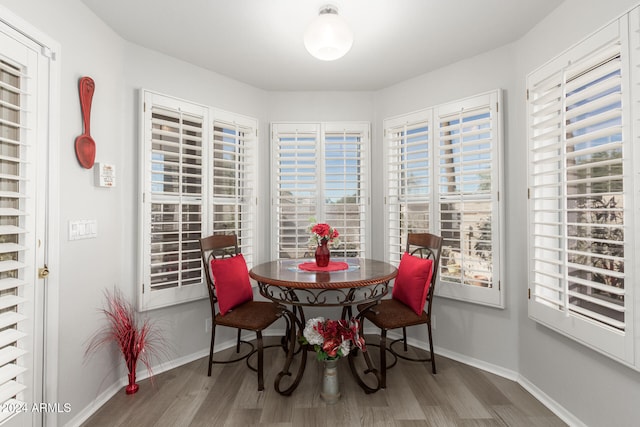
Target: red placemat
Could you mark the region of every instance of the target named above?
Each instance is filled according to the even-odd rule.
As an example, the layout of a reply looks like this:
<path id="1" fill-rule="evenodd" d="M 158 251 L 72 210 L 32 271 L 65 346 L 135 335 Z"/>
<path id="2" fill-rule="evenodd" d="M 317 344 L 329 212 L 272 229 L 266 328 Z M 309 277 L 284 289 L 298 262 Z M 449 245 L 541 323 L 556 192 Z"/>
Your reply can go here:
<path id="1" fill-rule="evenodd" d="M 298 265 L 301 270 L 310 271 L 337 271 L 349 269 L 349 265 L 345 262 L 337 262 L 329 261 L 329 264 L 325 267 L 320 267 L 314 262 L 305 262 Z"/>

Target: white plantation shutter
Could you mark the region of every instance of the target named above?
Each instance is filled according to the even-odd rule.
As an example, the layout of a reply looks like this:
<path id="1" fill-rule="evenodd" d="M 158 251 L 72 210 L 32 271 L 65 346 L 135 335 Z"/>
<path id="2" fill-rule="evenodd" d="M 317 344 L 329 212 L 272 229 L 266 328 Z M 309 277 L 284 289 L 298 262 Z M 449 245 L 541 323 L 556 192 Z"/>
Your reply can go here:
<path id="1" fill-rule="evenodd" d="M 537 301 L 545 301 L 560 306 L 565 294 L 562 285 L 563 257 L 562 250 L 563 246 L 562 227 L 563 218 L 562 157 L 561 135 L 562 123 L 562 104 L 561 83 L 562 73 L 558 72 L 535 84 L 529 88 L 530 126 L 531 135 L 529 142 L 530 198 L 530 216 L 532 255 L 533 272 L 532 282 L 536 288 Z"/>
<path id="2" fill-rule="evenodd" d="M 623 130 L 624 140 L 629 142 L 623 146 L 623 165 L 626 177 L 625 190 L 625 215 L 626 233 L 625 246 L 626 277 L 625 300 L 625 342 L 628 347 L 634 347 L 625 357 L 627 361 L 632 361 L 632 365 L 636 370 L 640 370 L 640 357 L 638 333 L 640 326 L 640 287 L 638 280 L 640 261 L 640 240 L 636 238 L 640 224 L 640 219 L 636 213 L 640 211 L 638 193 L 640 189 L 640 151 L 636 148 L 640 139 L 640 87 L 640 75 L 637 71 L 640 67 L 640 8 L 636 7 L 628 15 L 629 62 L 623 61 L 623 77 L 626 70 L 629 77 L 629 90 L 623 85 L 623 96 L 623 105 Z M 629 103 L 632 107 L 629 115 L 629 109 L 625 107 Z M 624 52 L 625 45 L 623 41 L 621 50 Z"/>
<path id="3" fill-rule="evenodd" d="M 632 152 L 628 114 L 624 109 L 629 95 L 628 72 L 625 67 L 626 43 L 626 17 L 610 25 L 529 76 L 528 81 L 530 228 L 530 289 L 529 312 L 531 317 L 625 363 L 634 363 L 632 340 L 633 315 L 628 294 L 634 270 L 629 262 L 633 254 L 631 243 L 633 168 L 637 166 L 629 160 Z"/>
<path id="4" fill-rule="evenodd" d="M 431 186 L 431 178 L 432 168 L 430 151 L 432 138 L 430 123 L 431 111 L 401 117 L 397 119 L 388 119 L 384 121 L 385 136 L 388 151 L 387 198 L 389 249 L 390 262 L 397 264 L 406 248 L 406 239 L 408 233 L 430 232 L 430 203 L 432 195 Z"/>
<path id="5" fill-rule="evenodd" d="M 33 390 L 34 336 L 34 288 L 36 284 L 35 210 L 36 152 L 35 130 L 38 54 L 11 40 L 3 33 L 0 37 L 2 49 L 0 53 L 0 407 L 5 408 L 21 404 L 28 404 L 40 392 Z M 2 410 L 0 414 L 0 423 L 17 414 L 16 420 L 24 415 Z"/>
<path id="6" fill-rule="evenodd" d="M 345 126 L 326 124 L 323 135 L 324 145 L 324 213 L 319 216 L 340 232 L 340 243 L 331 247 L 331 256 L 344 257 L 365 257 L 366 253 L 367 235 L 366 231 L 367 221 L 367 211 L 369 192 L 368 183 L 369 167 L 368 169 L 369 125 L 363 125 L 349 124 Z"/>
<path id="7" fill-rule="evenodd" d="M 143 195 L 144 204 L 143 247 L 143 258 L 144 264 L 142 310 L 203 297 L 206 290 L 202 284 L 201 259 L 199 249 L 199 240 L 203 235 L 203 220 L 206 216 L 202 199 L 204 191 L 203 166 L 207 113 L 206 108 L 178 101 L 152 93 L 145 93 L 145 112 L 143 146 L 141 156 L 144 160 Z"/>
<path id="8" fill-rule="evenodd" d="M 340 232 L 340 244 L 331 248 L 332 256 L 341 257 L 366 257 L 369 195 L 369 125 L 364 123 L 273 123 L 272 128 L 272 161 L 275 179 L 273 190 L 273 199 L 276 236 L 273 248 L 276 258 L 313 258 L 314 248 L 309 245 L 310 234 L 308 230 L 311 217 L 320 222 L 327 222 Z"/>
<path id="9" fill-rule="evenodd" d="M 212 176 L 212 189 L 211 208 L 213 232 L 225 234 L 234 233 L 238 236 L 239 247 L 249 266 L 252 266 L 254 261 L 255 231 L 256 216 L 254 206 L 256 205 L 255 186 L 257 175 L 255 168 L 255 147 L 257 128 L 255 120 L 219 114 L 214 118 L 212 156 L 213 161 Z"/>
<path id="10" fill-rule="evenodd" d="M 438 192 L 437 216 L 438 228 L 443 240 L 443 244 L 439 276 L 441 285 L 438 294 L 476 301 L 491 305 L 502 306 L 500 283 L 500 208 L 498 199 L 500 191 L 501 120 L 499 114 L 500 92 L 492 92 L 434 108 L 436 127 L 436 148 Z"/>
<path id="11" fill-rule="evenodd" d="M 182 286 L 200 283 L 199 252 L 198 239 L 202 237 L 202 118 L 181 112 L 175 112 L 152 106 L 151 192 L 152 213 L 151 242 L 151 290 Z"/>
<path id="12" fill-rule="evenodd" d="M 309 225 L 309 219 L 316 216 L 320 186 L 319 173 L 320 153 L 317 149 L 320 145 L 320 130 L 318 125 L 301 125 L 272 124 L 272 147 L 275 182 L 275 186 L 273 200 L 275 212 L 276 257 L 280 259 L 285 258 L 300 258 L 313 256 L 308 246 L 309 236 L 307 229 Z"/>
<path id="13" fill-rule="evenodd" d="M 624 196 L 621 73 L 620 45 L 616 43 L 583 63 L 569 67 L 566 72 L 565 121 L 566 188 L 568 301 L 570 309 L 583 315 L 622 330 L 625 326 L 624 307 L 625 294 L 624 249 Z"/>

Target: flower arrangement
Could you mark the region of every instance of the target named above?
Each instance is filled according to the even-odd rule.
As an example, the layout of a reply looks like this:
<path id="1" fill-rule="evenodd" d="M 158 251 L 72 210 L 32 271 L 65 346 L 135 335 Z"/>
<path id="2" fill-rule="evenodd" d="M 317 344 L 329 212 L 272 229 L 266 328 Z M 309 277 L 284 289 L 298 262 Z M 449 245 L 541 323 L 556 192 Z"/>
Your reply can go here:
<path id="1" fill-rule="evenodd" d="M 322 317 L 314 318 L 308 320 L 302 336 L 299 340 L 304 344 L 309 344 L 314 346 L 318 360 L 322 361 L 327 360 L 334 360 L 348 355 L 351 349 L 352 344 L 366 352 L 365 340 L 359 334 L 359 321 L 353 318 L 349 321 L 343 320 L 326 320 Z"/>
<path id="2" fill-rule="evenodd" d="M 311 233 L 311 237 L 309 243 L 312 244 L 319 245 L 322 241 L 326 241 L 332 244 L 339 244 L 339 232 L 328 224 L 326 223 L 316 223 L 315 218 L 311 218 L 310 221 L 311 223 L 307 230 Z"/>
<path id="3" fill-rule="evenodd" d="M 136 368 L 138 359 L 144 364 L 151 378 L 153 378 L 151 363 L 151 358 L 161 350 L 162 337 L 157 329 L 153 327 L 149 320 L 144 320 L 140 326 L 136 318 L 136 312 L 132 304 L 126 301 L 118 289 L 113 292 L 105 291 L 106 307 L 100 311 L 107 317 L 107 322 L 102 328 L 98 330 L 89 343 L 85 352 L 85 357 L 95 352 L 100 348 L 113 342 L 117 344 L 124 357 L 128 372 L 129 383 L 125 390 L 128 395 L 138 392 L 138 385 L 136 381 Z"/>

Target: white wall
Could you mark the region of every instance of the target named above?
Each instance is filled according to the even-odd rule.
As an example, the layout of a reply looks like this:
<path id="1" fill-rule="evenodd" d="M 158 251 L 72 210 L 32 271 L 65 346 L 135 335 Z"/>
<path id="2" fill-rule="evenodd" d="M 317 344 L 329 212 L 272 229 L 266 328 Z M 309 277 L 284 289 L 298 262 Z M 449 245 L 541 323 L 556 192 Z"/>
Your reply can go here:
<path id="1" fill-rule="evenodd" d="M 504 131 L 506 192 L 515 191 L 510 182 L 509 174 L 511 167 L 516 167 L 512 161 L 514 124 L 510 117 L 510 106 L 513 102 L 515 87 L 514 64 L 514 49 L 511 44 L 482 55 L 468 59 L 378 92 L 376 96 L 376 120 L 377 134 L 382 135 L 382 121 L 386 118 L 452 101 L 496 89 L 502 89 L 504 106 Z M 434 341 L 437 348 L 476 359 L 509 371 L 517 371 L 518 366 L 517 347 L 518 336 L 517 323 L 516 298 L 522 294 L 514 289 L 516 285 L 511 269 L 507 268 L 506 277 L 502 279 L 506 295 L 506 306 L 504 310 L 480 306 L 443 298 L 436 298 L 434 305 L 435 324 Z M 522 224 L 513 224 L 511 214 L 505 217 L 507 242 L 505 265 L 510 267 L 512 259 L 510 231 Z M 383 188 L 383 176 L 377 175 L 378 181 L 373 183 L 374 188 Z M 512 198 L 506 197 L 506 212 L 510 211 Z M 386 226 L 382 222 L 373 224 L 374 229 L 382 229 Z M 426 340 L 426 334 L 414 335 L 415 339 Z"/>
<path id="2" fill-rule="evenodd" d="M 104 352 L 83 363 L 84 345 L 103 320 L 97 309 L 103 305 L 103 290 L 118 285 L 133 301 L 137 258 L 137 91 L 140 87 L 259 118 L 261 129 L 259 206 L 262 212 L 269 212 L 269 153 L 268 122 L 284 120 L 302 121 L 361 120 L 372 121 L 373 171 L 382 170 L 382 119 L 501 87 L 504 92 L 506 207 L 506 276 L 503 283 L 506 294 L 506 309 L 500 310 L 439 298 L 435 304 L 437 348 L 518 373 L 588 425 L 629 425 L 640 417 L 640 375 L 529 320 L 526 313 L 526 232 L 522 218 L 526 218 L 526 139 L 524 109 L 524 84 L 526 73 L 624 11 L 637 0 L 569 0 L 520 41 L 374 93 L 366 92 L 306 93 L 268 93 L 122 41 L 78 0 L 0 0 L 0 3 L 60 43 L 62 47 L 61 116 L 61 226 L 60 259 L 60 286 L 59 401 L 72 403 L 72 413 L 59 415 L 59 425 L 70 423 L 81 411 L 90 409 L 94 399 L 118 382 L 124 373 L 120 354 Z M 77 86 L 78 78 L 85 74 L 96 80 L 92 117 L 92 133 L 97 143 L 97 161 L 112 162 L 118 167 L 118 187 L 110 189 L 94 188 L 92 172 L 82 169 L 75 158 L 72 142 L 82 129 Z M 163 326 L 175 360 L 206 352 L 208 341 L 203 324 L 209 310 L 206 300 L 148 313 Z M 98 239 L 71 242 L 66 239 L 67 222 L 73 219 L 98 219 Z M 373 230 L 383 229 L 382 194 L 372 195 Z M 269 236 L 266 231 L 260 242 L 259 260 L 269 259 Z M 373 258 L 384 258 L 382 236 L 373 235 Z M 372 173 L 372 188 L 382 188 L 382 174 Z M 554 358 L 552 363 L 541 363 L 542 356 Z"/>
<path id="3" fill-rule="evenodd" d="M 99 325 L 100 316 L 98 310 L 102 305 L 104 289 L 123 285 L 121 250 L 125 242 L 120 225 L 122 221 L 123 195 L 127 186 L 119 186 L 113 189 L 103 189 L 93 186 L 93 171 L 81 168 L 75 156 L 74 139 L 83 132 L 78 94 L 78 78 L 89 75 L 97 82 L 93 102 L 91 130 L 97 145 L 96 160 L 122 164 L 123 133 L 121 112 L 123 103 L 123 58 L 121 40 L 105 25 L 76 0 L 51 2 L 44 0 L 3 0 L 2 5 L 59 43 L 62 49 L 58 58 L 61 63 L 60 102 L 59 109 L 61 129 L 60 140 L 60 218 L 61 242 L 50 242 L 59 253 L 60 264 L 59 271 L 52 271 L 59 279 L 59 338 L 58 397 L 60 402 L 70 403 L 73 411 L 81 410 L 106 387 L 111 385 L 122 376 L 118 371 L 119 355 L 109 352 L 104 352 L 85 362 L 83 357 L 86 343 Z M 96 219 L 98 226 L 98 236 L 95 240 L 67 241 L 68 221 L 75 219 Z M 73 414 L 60 414 L 61 424 Z M 133 290 L 126 287 L 127 295 Z"/>
<path id="4" fill-rule="evenodd" d="M 453 100 L 496 88 L 503 89 L 505 105 L 505 127 L 506 243 L 505 254 L 506 276 L 503 282 L 506 294 L 506 309 L 499 310 L 438 298 L 434 304 L 436 322 L 435 343 L 443 352 L 510 370 L 520 375 L 523 383 L 554 403 L 571 418 L 590 426 L 635 426 L 640 418 L 640 374 L 544 327 L 538 325 L 527 317 L 527 232 L 525 219 L 527 215 L 526 145 L 525 88 L 526 74 L 615 18 L 635 4 L 637 0 L 600 1 L 568 0 L 522 39 L 512 44 L 424 75 L 378 92 L 376 96 L 376 124 L 379 135 L 384 118 Z M 384 224 L 374 224 L 374 229 Z"/>
<path id="5" fill-rule="evenodd" d="M 123 155 L 121 180 L 127 189 L 125 196 L 124 207 L 126 221 L 122 222 L 125 236 L 133 236 L 124 239 L 126 247 L 123 253 L 123 273 L 127 283 L 136 283 L 138 273 L 136 269 L 137 263 L 138 209 L 139 120 L 139 93 L 142 88 L 201 104 L 258 118 L 264 110 L 265 100 L 265 93 L 252 87 L 147 49 L 128 43 L 125 47 L 125 79 L 124 90 L 126 101 L 122 108 L 122 116 L 126 143 L 123 147 Z M 200 301 L 152 311 L 146 314 L 153 319 L 163 319 L 161 325 L 164 333 L 171 345 L 172 355 L 175 359 L 208 351 L 209 333 L 205 331 L 205 320 L 211 316 L 208 298 Z M 232 337 L 232 331 L 221 328 L 215 340 L 219 344 Z"/>
<path id="6" fill-rule="evenodd" d="M 263 134 L 265 143 L 260 151 L 262 158 L 261 165 L 270 165 L 269 138 L 269 123 L 281 121 L 296 122 L 360 121 L 371 122 L 373 131 L 373 93 L 364 91 L 358 92 L 269 92 L 266 114 L 266 121 Z M 263 237 L 265 244 L 258 260 L 265 261 L 271 258 L 272 245 L 269 244 L 274 236 L 268 235 Z M 261 171 L 261 183 L 270 183 L 270 170 L 266 168 Z M 271 212 L 271 204 L 267 204 L 260 210 L 260 214 Z M 265 191 L 267 196 L 271 188 L 267 187 Z M 370 140 L 375 141 L 374 135 Z M 375 152 L 375 147 L 370 151 Z"/>
<path id="7" fill-rule="evenodd" d="M 53 244 L 61 259 L 60 271 L 51 271 L 60 277 L 58 401 L 71 404 L 72 412 L 59 414 L 58 425 L 75 424 L 86 412 L 94 409 L 94 401 L 115 390 L 122 391 L 119 384 L 126 372 L 122 357 L 117 351 L 104 351 L 84 360 L 86 342 L 105 321 L 99 310 L 104 305 L 103 291 L 117 286 L 133 303 L 136 297 L 138 152 L 138 89 L 145 88 L 203 104 L 258 117 L 265 111 L 265 92 L 128 43 L 119 37 L 78 0 L 0 0 L 0 4 L 61 44 L 61 100 L 59 108 L 61 128 L 60 145 L 60 219 L 61 241 Z M 208 299 L 150 312 L 149 317 L 162 328 L 171 360 L 179 360 L 208 353 L 209 334 L 205 332 L 205 319 L 210 316 Z M 84 75 L 94 78 L 96 89 L 92 104 L 91 131 L 97 145 L 96 161 L 116 164 L 117 187 L 109 189 L 94 187 L 92 170 L 81 169 L 75 157 L 74 139 L 83 132 L 78 94 L 78 79 Z M 97 219 L 99 237 L 89 240 L 67 241 L 68 220 Z M 228 335 L 223 333 L 217 342 L 224 341 Z M 140 366 L 139 375 L 146 373 Z"/>
<path id="8" fill-rule="evenodd" d="M 640 418 L 640 374 L 546 328 L 527 318 L 527 305 L 524 293 L 527 278 L 525 269 L 526 249 L 523 244 L 513 244 L 520 241 L 524 243 L 526 236 L 524 228 L 510 230 L 513 234 L 508 250 L 517 253 L 521 262 L 509 265 L 515 269 L 514 279 L 520 289 L 517 303 L 520 344 L 518 349 L 520 374 L 589 426 L 627 426 L 638 425 Z M 636 4 L 638 0 L 566 0 L 561 6 L 538 25 L 517 44 L 517 93 L 512 108 L 514 119 L 518 125 L 513 160 L 517 164 L 524 164 L 526 157 L 525 145 L 526 135 L 525 99 L 524 94 L 527 74 L 620 15 Z M 508 193 L 509 198 L 515 198 L 510 216 L 525 217 L 526 213 L 526 178 L 524 168 L 513 168 L 508 179 L 520 189 Z"/>

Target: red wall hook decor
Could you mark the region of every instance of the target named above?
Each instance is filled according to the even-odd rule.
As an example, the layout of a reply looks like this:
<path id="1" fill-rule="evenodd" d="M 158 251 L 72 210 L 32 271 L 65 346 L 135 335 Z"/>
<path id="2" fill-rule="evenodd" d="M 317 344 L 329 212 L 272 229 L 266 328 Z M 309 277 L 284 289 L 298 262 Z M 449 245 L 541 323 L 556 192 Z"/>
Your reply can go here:
<path id="1" fill-rule="evenodd" d="M 95 163 L 96 146 L 94 141 L 90 134 L 90 126 L 91 104 L 95 88 L 95 84 L 92 78 L 88 77 L 82 77 L 79 81 L 79 94 L 83 120 L 84 132 L 75 139 L 75 149 L 77 158 L 81 166 L 87 169 L 91 169 Z"/>

